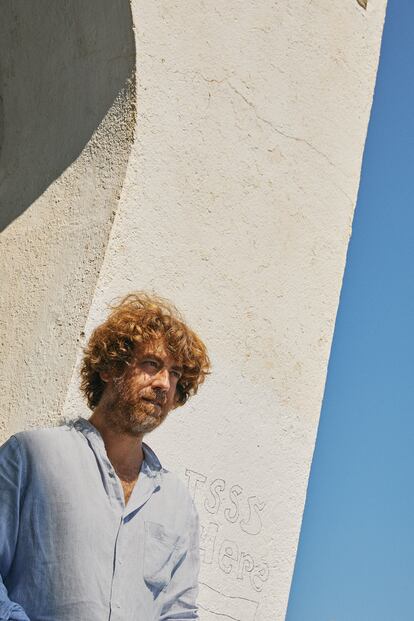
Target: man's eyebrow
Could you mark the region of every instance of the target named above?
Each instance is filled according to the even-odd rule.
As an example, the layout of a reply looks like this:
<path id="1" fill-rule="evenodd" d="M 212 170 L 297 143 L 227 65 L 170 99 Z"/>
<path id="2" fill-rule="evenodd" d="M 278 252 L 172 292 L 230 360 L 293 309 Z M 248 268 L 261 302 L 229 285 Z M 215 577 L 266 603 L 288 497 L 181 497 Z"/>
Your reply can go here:
<path id="1" fill-rule="evenodd" d="M 162 362 L 163 362 L 161 358 L 157 355 L 155 353 L 151 353 L 149 352 L 147 353 L 142 355 L 142 359 L 144 360 L 148 358 L 152 359 L 161 363 Z"/>
<path id="2" fill-rule="evenodd" d="M 164 364 L 164 363 L 163 359 L 156 354 L 154 353 L 150 353 L 150 352 L 146 354 L 143 354 L 142 359 L 145 360 L 146 358 L 150 358 L 162 364 Z M 183 366 L 178 364 L 174 364 L 171 368 L 178 371 L 182 371 L 183 370 Z"/>

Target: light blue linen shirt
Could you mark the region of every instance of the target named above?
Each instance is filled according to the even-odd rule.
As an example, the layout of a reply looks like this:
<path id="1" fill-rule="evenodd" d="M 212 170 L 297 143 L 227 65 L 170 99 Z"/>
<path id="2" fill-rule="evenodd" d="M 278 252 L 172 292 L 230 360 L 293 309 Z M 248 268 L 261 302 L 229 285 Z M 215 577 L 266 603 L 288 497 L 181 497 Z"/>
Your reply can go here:
<path id="1" fill-rule="evenodd" d="M 11 437 L 0 449 L 0 621 L 161 621 L 198 619 L 196 600 L 199 563 L 198 520 L 193 502 L 184 484 L 162 467 L 153 451 L 144 444 L 144 459 L 137 483 L 126 506 L 121 484 L 107 456 L 102 438 L 94 426 L 85 419 L 80 418 L 72 423 L 56 428 L 23 432 Z"/>

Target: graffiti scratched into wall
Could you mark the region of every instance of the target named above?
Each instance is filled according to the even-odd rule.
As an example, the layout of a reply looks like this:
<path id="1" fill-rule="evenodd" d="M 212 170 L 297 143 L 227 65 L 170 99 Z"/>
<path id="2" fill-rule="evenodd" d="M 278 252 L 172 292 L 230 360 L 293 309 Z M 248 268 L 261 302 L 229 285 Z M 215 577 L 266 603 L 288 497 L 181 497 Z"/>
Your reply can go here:
<path id="1" fill-rule="evenodd" d="M 220 575 L 227 578 L 227 584 L 233 582 L 236 593 L 229 595 L 205 583 L 201 583 L 199 602 L 200 607 L 204 612 L 203 620 L 208 621 L 218 618 L 227 618 L 239 621 L 253 621 L 259 602 L 260 594 L 269 577 L 269 566 L 256 552 L 255 542 L 264 527 L 262 518 L 266 503 L 256 495 L 247 493 L 239 484 L 228 484 L 224 478 L 209 479 L 205 474 L 187 468 L 185 472 L 188 488 L 200 511 L 201 522 L 200 535 L 200 556 L 202 565 L 218 567 L 219 573 L 217 577 L 220 583 Z M 231 525 L 234 536 L 228 536 L 228 525 Z M 239 597 L 240 589 L 250 597 Z M 243 543 L 239 542 L 242 534 Z M 227 535 L 221 534 L 224 529 Z"/>
<path id="2" fill-rule="evenodd" d="M 258 605 L 258 602 L 253 601 L 243 597 L 228 596 L 204 583 L 200 583 L 199 596 L 199 608 L 203 610 L 203 621 L 216 621 L 229 619 L 233 621 L 254 621 Z"/>

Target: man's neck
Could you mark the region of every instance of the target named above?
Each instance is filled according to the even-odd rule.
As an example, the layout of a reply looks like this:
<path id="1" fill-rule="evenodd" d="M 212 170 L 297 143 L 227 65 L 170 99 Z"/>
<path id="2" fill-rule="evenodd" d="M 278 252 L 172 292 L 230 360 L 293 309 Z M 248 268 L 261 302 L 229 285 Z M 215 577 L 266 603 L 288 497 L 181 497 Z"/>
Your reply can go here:
<path id="1" fill-rule="evenodd" d="M 103 439 L 106 451 L 109 459 L 119 477 L 125 481 L 136 481 L 143 461 L 142 436 L 134 436 L 111 429 L 107 424 L 104 413 L 97 407 L 88 421 L 100 432 Z"/>

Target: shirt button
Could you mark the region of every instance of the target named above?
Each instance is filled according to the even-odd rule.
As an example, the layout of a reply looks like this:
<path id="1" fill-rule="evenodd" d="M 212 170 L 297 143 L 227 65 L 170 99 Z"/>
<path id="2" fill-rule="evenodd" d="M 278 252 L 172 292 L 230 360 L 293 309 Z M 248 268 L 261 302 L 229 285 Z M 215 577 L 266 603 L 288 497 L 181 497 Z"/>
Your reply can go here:
<path id="1" fill-rule="evenodd" d="M 114 478 L 115 478 L 115 473 L 111 471 L 109 473 L 109 477 Z"/>

